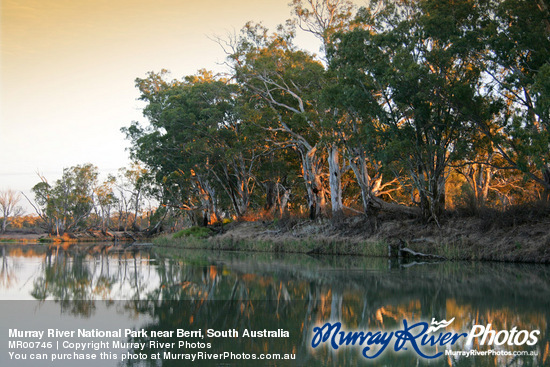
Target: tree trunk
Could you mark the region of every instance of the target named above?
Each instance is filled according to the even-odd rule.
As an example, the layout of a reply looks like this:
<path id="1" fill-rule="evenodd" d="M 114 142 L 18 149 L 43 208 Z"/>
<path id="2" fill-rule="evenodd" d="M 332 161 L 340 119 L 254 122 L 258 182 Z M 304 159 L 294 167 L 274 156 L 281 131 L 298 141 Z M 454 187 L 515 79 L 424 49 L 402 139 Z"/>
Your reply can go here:
<path id="1" fill-rule="evenodd" d="M 550 202 L 550 164 L 547 164 L 543 169 L 543 179 L 546 184 L 544 187 L 543 201 L 547 203 Z"/>
<path id="2" fill-rule="evenodd" d="M 272 211 L 276 204 L 277 200 L 277 196 L 276 191 L 278 184 L 272 181 L 267 181 L 264 186 L 265 188 L 266 194 L 266 198 L 264 206 L 264 210 L 268 213 Z"/>
<path id="3" fill-rule="evenodd" d="M 366 159 L 363 152 L 362 152 L 356 156 L 350 159 L 350 165 L 355 175 L 356 179 L 361 191 L 361 195 L 363 208 L 364 213 L 367 214 L 370 203 L 372 197 L 371 184 L 371 179 L 367 168 Z"/>
<path id="4" fill-rule="evenodd" d="M 324 191 L 321 180 L 321 166 L 320 161 L 316 156 L 316 147 L 305 152 L 301 152 L 303 177 L 305 181 L 307 194 L 309 214 L 311 220 L 318 217 L 325 208 L 325 204 Z"/>
<path id="5" fill-rule="evenodd" d="M 287 189 L 283 195 L 283 197 L 280 204 L 280 217 L 282 218 L 284 216 L 287 205 L 290 197 L 291 191 L 290 189 Z"/>
<path id="6" fill-rule="evenodd" d="M 248 184 L 248 180 L 245 178 L 239 175 L 237 186 L 237 201 L 238 211 L 242 217 L 247 211 L 249 206 L 250 198 L 250 194 Z"/>
<path id="7" fill-rule="evenodd" d="M 214 188 L 209 184 L 207 180 L 203 178 L 199 175 L 192 171 L 192 177 L 194 178 L 196 187 L 198 191 L 202 207 L 205 213 L 204 216 L 203 221 L 208 220 L 208 223 L 213 223 L 219 220 L 219 216 L 217 212 L 216 199 L 216 194 Z"/>
<path id="8" fill-rule="evenodd" d="M 492 170 L 494 169 L 488 165 L 486 165 L 484 171 L 483 169 L 484 175 L 484 179 L 482 191 L 481 203 L 483 206 L 487 202 L 488 198 L 489 189 L 490 187 L 493 174 Z"/>
<path id="9" fill-rule="evenodd" d="M 334 144 L 328 148 L 329 183 L 330 191 L 331 195 L 332 215 L 337 216 L 341 215 L 343 210 L 342 197 L 341 172 L 339 161 L 339 148 Z"/>
<path id="10" fill-rule="evenodd" d="M 440 223 L 440 218 L 444 211 L 445 207 L 445 187 L 446 179 L 444 173 L 434 172 L 433 176 L 428 179 L 428 189 L 422 196 L 426 202 L 422 205 L 424 220 L 429 221 L 434 220 L 438 226 Z"/>
<path id="11" fill-rule="evenodd" d="M 444 212 L 446 203 L 446 178 L 444 172 L 442 175 L 437 178 L 437 195 L 435 198 L 437 202 L 438 203 L 437 208 L 438 217 Z"/>
<path id="12" fill-rule="evenodd" d="M 134 230 L 140 230 L 140 229 L 137 225 L 137 220 L 139 209 L 140 194 L 141 194 L 140 190 L 138 189 L 135 194 L 136 195 L 135 202 L 134 218 L 132 226 L 133 231 Z"/>

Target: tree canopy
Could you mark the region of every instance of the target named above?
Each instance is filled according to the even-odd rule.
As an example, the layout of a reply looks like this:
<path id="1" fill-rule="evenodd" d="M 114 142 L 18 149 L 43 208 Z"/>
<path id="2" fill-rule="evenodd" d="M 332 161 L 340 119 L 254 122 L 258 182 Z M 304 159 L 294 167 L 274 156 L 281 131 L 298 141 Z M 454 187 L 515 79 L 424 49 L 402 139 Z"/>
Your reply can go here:
<path id="1" fill-rule="evenodd" d="M 548 4 L 543 1 L 511 0 L 457 0 L 370 1 L 370 8 L 355 8 L 350 2 L 327 0 L 294 0 L 291 5 L 295 18 L 271 32 L 260 24 L 249 22 L 235 38 L 225 41 L 230 72 L 222 76 L 203 70 L 180 79 L 171 79 L 165 70 L 135 81 L 146 107 L 143 112 L 147 122 L 135 122 L 123 129 L 132 144 L 132 157 L 146 165 L 159 188 L 161 204 L 192 214 L 206 224 L 228 216 L 245 217 L 252 211 L 295 210 L 311 217 L 336 215 L 346 209 L 370 214 L 380 210 L 418 210 L 425 221 L 439 223 L 444 210 L 471 197 L 477 206 L 500 206 L 550 198 L 550 26 Z M 320 56 L 300 49 L 293 43 L 297 30 L 313 33 L 321 42 Z"/>

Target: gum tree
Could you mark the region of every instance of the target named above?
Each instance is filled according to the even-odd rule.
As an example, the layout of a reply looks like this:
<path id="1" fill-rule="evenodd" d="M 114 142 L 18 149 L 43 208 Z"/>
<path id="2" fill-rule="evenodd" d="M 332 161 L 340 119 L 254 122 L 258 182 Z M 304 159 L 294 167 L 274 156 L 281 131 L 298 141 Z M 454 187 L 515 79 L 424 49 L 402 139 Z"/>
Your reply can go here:
<path id="1" fill-rule="evenodd" d="M 487 80 L 486 93 L 495 100 L 501 102 L 502 109 L 497 121 L 498 129 L 492 129 L 490 125 L 480 122 L 479 127 L 492 142 L 505 163 L 500 167 L 518 169 L 544 188 L 546 199 L 550 196 L 550 15 L 547 1 L 540 0 L 532 1 L 524 0 L 505 0 L 494 3 L 487 11 L 488 18 L 482 34 L 485 45 L 483 56 L 483 67 Z"/>
<path id="2" fill-rule="evenodd" d="M 164 198 L 171 201 L 163 204 L 172 205 L 184 210 L 203 212 L 204 222 L 213 222 L 220 220 L 223 207 L 231 206 L 238 217 L 245 214 L 250 204 L 250 198 L 253 188 L 253 169 L 257 159 L 257 150 L 247 138 L 250 133 L 248 124 L 241 118 L 242 114 L 237 108 L 237 100 L 240 94 L 237 85 L 206 71 L 201 71 L 196 75 L 187 77 L 180 81 L 165 81 L 165 75 L 150 73 L 147 79 L 138 79 L 137 84 L 147 105 L 143 113 L 148 119 L 148 124 L 144 125 L 136 123 L 124 130 L 133 144 L 133 156 L 148 166 L 164 189 Z"/>
<path id="3" fill-rule="evenodd" d="M 475 120 L 482 119 L 487 110 L 485 102 L 478 92 L 481 84 L 481 71 L 477 65 L 479 45 L 478 36 L 472 26 L 480 16 L 478 8 L 470 1 L 445 2 L 428 0 L 420 0 L 406 3 L 383 2 L 383 9 L 377 15 L 363 10 L 358 19 L 359 25 L 355 30 L 341 35 L 335 50 L 333 65 L 348 93 L 346 104 L 361 120 L 372 125 L 371 131 L 377 135 L 379 157 L 396 169 L 405 169 L 416 193 L 425 220 L 438 222 L 445 205 L 445 183 L 450 163 L 464 152 L 462 142 L 466 140 Z"/>
<path id="4" fill-rule="evenodd" d="M 323 158 L 320 154 L 323 132 L 319 113 L 320 109 L 318 97 L 324 72 L 323 65 L 307 52 L 296 49 L 292 42 L 294 35 L 293 29 L 280 27 L 277 33 L 269 35 L 267 29 L 259 25 L 247 24 L 243 29 L 230 57 L 236 80 L 242 84 L 247 93 L 258 97 L 258 105 L 265 110 L 261 127 L 268 135 L 268 141 L 275 146 L 292 148 L 299 154 L 302 174 L 306 186 L 308 209 L 312 219 L 326 209 L 325 190 L 322 178 L 323 172 Z"/>
<path id="5" fill-rule="evenodd" d="M 5 233 L 6 228 L 9 223 L 11 219 L 15 218 L 23 214 L 23 210 L 18 204 L 21 200 L 21 194 L 11 189 L 6 190 L 0 191 L 0 209 L 2 216 L 1 233 Z"/>
<path id="6" fill-rule="evenodd" d="M 63 169 L 63 173 L 61 179 L 57 180 L 54 185 L 50 185 L 44 177 L 41 177 L 41 182 L 35 185 L 32 189 L 35 196 L 35 201 L 34 208 L 45 224 L 48 230 L 55 234 L 60 235 L 83 226 L 85 220 L 94 208 L 94 190 L 97 185 L 98 169 L 91 164 L 85 164 Z"/>
<path id="7" fill-rule="evenodd" d="M 312 34 L 321 41 L 321 58 L 325 63 L 329 64 L 331 55 L 328 51 L 332 44 L 333 36 L 336 32 L 342 32 L 350 28 L 354 6 L 351 1 L 343 0 L 293 0 L 291 4 L 293 11 L 297 18 L 299 27 L 303 30 Z M 340 216 L 343 210 L 342 183 L 342 176 L 345 170 L 341 165 L 340 161 L 342 144 L 344 140 L 343 131 L 349 122 L 349 118 L 333 105 L 327 102 L 321 93 L 318 113 L 323 132 L 323 141 L 327 156 L 329 185 L 332 211 L 333 216 Z M 325 72 L 322 79 L 322 91 L 326 92 L 334 82 L 331 73 Z"/>

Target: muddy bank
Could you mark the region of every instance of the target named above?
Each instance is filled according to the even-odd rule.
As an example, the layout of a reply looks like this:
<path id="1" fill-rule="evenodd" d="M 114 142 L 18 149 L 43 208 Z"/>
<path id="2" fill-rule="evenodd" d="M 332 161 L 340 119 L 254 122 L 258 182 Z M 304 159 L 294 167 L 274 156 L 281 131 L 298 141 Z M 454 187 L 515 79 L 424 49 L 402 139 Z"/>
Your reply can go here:
<path id="1" fill-rule="evenodd" d="M 389 248 L 393 251 L 400 247 L 405 247 L 415 252 L 439 256 L 452 260 L 471 260 L 546 263 L 550 263 L 550 221 L 548 217 L 535 218 L 522 223 L 497 218 L 459 217 L 449 218 L 438 227 L 434 224 L 423 224 L 416 219 L 393 219 L 382 221 L 373 221 L 360 216 L 344 219 L 337 224 L 328 220 L 315 221 L 291 219 L 282 220 L 232 223 L 223 227 L 211 227 L 211 235 L 201 238 L 191 236 L 176 238 L 172 235 L 164 235 L 155 239 L 154 243 L 160 246 L 190 248 L 200 248 L 218 250 L 280 252 L 341 255 L 388 256 Z"/>

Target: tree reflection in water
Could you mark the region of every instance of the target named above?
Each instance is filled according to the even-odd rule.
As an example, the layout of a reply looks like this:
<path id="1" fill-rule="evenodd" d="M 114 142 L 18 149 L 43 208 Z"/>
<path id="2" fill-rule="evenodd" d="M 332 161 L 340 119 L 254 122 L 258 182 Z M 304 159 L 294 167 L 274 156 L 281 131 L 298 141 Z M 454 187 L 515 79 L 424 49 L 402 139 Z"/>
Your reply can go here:
<path id="1" fill-rule="evenodd" d="M 494 329 L 542 330 L 539 342 L 533 349 L 539 352 L 538 357 L 499 357 L 441 358 L 431 365 L 474 366 L 535 366 L 550 363 L 549 350 L 550 269 L 544 266 L 523 265 L 446 263 L 400 268 L 384 259 L 350 258 L 316 258 L 304 256 L 285 257 L 266 254 L 254 255 L 190 251 L 166 253 L 133 251 L 111 251 L 99 246 L 85 248 L 47 248 L 40 273 L 34 280 L 32 295 L 39 300 L 52 299 L 61 303 L 63 312 L 93 317 L 94 303 L 100 300 L 124 300 L 124 311 L 137 315 L 148 315 L 152 321 L 142 327 L 147 330 L 229 330 L 289 330 L 290 338 L 234 338 L 202 340 L 212 343 L 211 354 L 225 351 L 257 353 L 297 353 L 297 361 L 270 361 L 269 366 L 355 366 L 365 359 L 353 348 L 343 348 L 337 352 L 324 348 L 313 351 L 309 346 L 311 338 L 309 334 L 314 326 L 330 320 L 341 320 L 347 330 L 390 329 L 402 326 L 402 321 L 456 319 L 451 327 L 456 331 L 469 331 L 474 324 L 492 324 Z M 386 353 L 369 364 L 374 365 L 409 366 L 419 358 L 410 352 Z M 169 366 L 181 365 L 181 361 L 148 359 L 126 363 Z M 233 361 L 233 365 L 258 366 L 257 361 Z M 164 353 L 165 349 L 146 348 L 146 354 Z M 150 338 L 130 338 L 131 342 L 149 342 Z M 174 337 L 159 340 L 163 342 L 177 342 L 183 339 Z M 198 351 L 176 349 L 171 351 L 177 353 Z M 504 350 L 520 350 L 507 345 Z M 473 349 L 487 349 L 475 344 Z"/>

